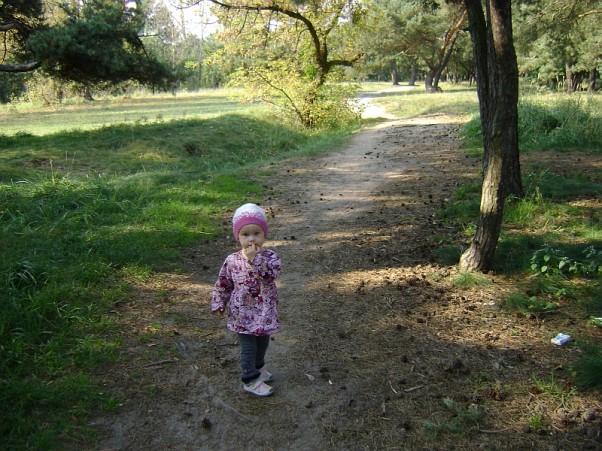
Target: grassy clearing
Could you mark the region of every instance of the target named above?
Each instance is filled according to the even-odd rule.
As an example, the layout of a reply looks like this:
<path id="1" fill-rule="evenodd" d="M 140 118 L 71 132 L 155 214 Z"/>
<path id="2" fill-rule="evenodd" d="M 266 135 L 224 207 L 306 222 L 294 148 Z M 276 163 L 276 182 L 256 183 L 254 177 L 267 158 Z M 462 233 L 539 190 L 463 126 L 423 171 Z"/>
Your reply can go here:
<path id="1" fill-rule="evenodd" d="M 411 117 L 423 114 L 450 114 L 462 117 L 469 117 L 478 114 L 478 100 L 476 87 L 463 84 L 441 83 L 442 93 L 427 94 L 423 85 L 417 85 L 409 90 L 399 91 L 391 91 L 380 93 L 374 100 L 375 104 L 400 117 Z"/>
<path id="2" fill-rule="evenodd" d="M 195 119 L 214 117 L 232 113 L 243 113 L 250 109 L 237 102 L 238 91 L 233 89 L 221 89 L 219 90 L 204 90 L 197 93 L 179 93 L 175 96 L 170 94 L 141 94 L 130 97 L 119 97 L 99 98 L 92 102 L 79 101 L 75 102 L 67 100 L 62 104 L 39 104 L 27 103 L 0 105 L 0 119 L 3 125 L 2 134 L 9 136 L 21 133 L 43 136 L 59 132 L 77 130 L 83 131 L 115 125 L 129 125 L 134 126 L 178 120 Z M 249 108 L 256 111 L 257 106 Z"/>
<path id="3" fill-rule="evenodd" d="M 0 291 L 7 294 L 0 305 L 0 403 L 11 408 L 0 412 L 0 436 L 6 448 L 55 449 L 63 438 L 80 438 L 91 433 L 83 426 L 86 412 L 97 408 L 112 409 L 116 401 L 96 387 L 92 373 L 97 365 L 114 360 L 120 351 L 120 339 L 106 313 L 131 295 L 133 283 L 151 277 L 156 270 L 178 272 L 183 251 L 199 240 L 211 238 L 220 228 L 222 214 L 245 201 L 258 201 L 263 188 L 241 173 L 252 174 L 254 166 L 290 156 L 324 151 L 341 143 L 349 131 L 311 133 L 280 122 L 263 109 L 236 108 L 234 103 L 219 95 L 186 99 L 165 97 L 108 103 L 100 106 L 71 105 L 49 113 L 43 109 L 27 111 L 27 120 L 4 111 L 7 127 L 15 133 L 0 136 L 0 249 Z M 195 118 L 182 113 L 191 105 L 204 105 L 203 114 Z M 147 114 L 150 120 L 132 119 L 136 114 Z"/>
<path id="4" fill-rule="evenodd" d="M 599 95 L 583 94 L 568 95 L 564 94 L 552 94 L 528 93 L 522 95 L 519 100 L 519 139 L 521 152 L 527 152 L 541 150 L 551 150 L 565 152 L 576 150 L 596 152 L 600 152 L 600 136 L 602 136 L 602 99 Z M 482 146 L 480 118 L 476 114 L 466 126 L 463 133 L 466 149 L 473 155 L 480 155 Z"/>

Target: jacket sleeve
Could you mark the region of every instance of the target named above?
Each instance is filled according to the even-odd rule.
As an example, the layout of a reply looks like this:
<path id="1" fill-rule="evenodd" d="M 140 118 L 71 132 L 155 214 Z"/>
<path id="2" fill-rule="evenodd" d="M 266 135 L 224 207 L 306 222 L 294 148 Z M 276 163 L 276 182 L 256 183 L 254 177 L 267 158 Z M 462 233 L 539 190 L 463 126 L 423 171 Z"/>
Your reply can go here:
<path id="1" fill-rule="evenodd" d="M 281 269 L 281 258 L 273 251 L 269 250 L 261 253 L 258 257 L 259 263 L 258 261 L 256 265 L 259 273 L 260 278 L 265 282 L 269 283 L 274 282 L 276 278 L 280 275 Z"/>
<path id="2" fill-rule="evenodd" d="M 219 272 L 217 281 L 214 286 L 212 294 L 211 307 L 212 312 L 220 310 L 224 310 L 230 298 L 234 285 L 231 277 L 229 274 L 228 264 L 226 260 L 222 266 Z"/>

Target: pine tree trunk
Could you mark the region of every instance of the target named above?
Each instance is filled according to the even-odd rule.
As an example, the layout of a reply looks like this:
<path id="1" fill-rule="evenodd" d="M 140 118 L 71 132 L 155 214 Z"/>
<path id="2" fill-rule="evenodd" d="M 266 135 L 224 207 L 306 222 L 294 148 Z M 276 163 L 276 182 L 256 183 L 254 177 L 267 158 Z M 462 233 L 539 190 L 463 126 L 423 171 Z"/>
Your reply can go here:
<path id="1" fill-rule="evenodd" d="M 596 82 L 597 72 L 596 68 L 592 68 L 594 69 L 591 69 L 589 75 L 588 92 L 595 92 L 595 88 Z"/>
<path id="2" fill-rule="evenodd" d="M 481 0 L 464 0 L 469 18 L 469 25 L 477 69 L 477 85 L 484 144 L 483 179 L 480 213 L 476 231 L 468 250 L 461 256 L 459 266 L 462 271 L 485 271 L 492 268 L 494 256 L 502 225 L 504 202 L 508 193 L 523 195 L 518 148 L 518 70 L 512 35 L 511 5 L 509 0 L 485 0 L 486 12 L 483 11 Z"/>
<path id="3" fill-rule="evenodd" d="M 391 63 L 391 77 L 392 85 L 394 86 L 398 86 L 399 84 L 399 76 L 397 66 L 396 64 L 393 60 Z"/>
<path id="4" fill-rule="evenodd" d="M 427 92 L 437 92 L 435 91 L 437 90 L 433 91 L 433 83 L 435 74 L 435 70 L 430 68 L 426 75 L 425 80 L 425 88 Z"/>
<path id="5" fill-rule="evenodd" d="M 418 67 L 416 63 L 415 62 L 412 66 L 412 68 L 410 78 L 408 85 L 411 86 L 415 86 L 416 79 L 417 77 Z"/>

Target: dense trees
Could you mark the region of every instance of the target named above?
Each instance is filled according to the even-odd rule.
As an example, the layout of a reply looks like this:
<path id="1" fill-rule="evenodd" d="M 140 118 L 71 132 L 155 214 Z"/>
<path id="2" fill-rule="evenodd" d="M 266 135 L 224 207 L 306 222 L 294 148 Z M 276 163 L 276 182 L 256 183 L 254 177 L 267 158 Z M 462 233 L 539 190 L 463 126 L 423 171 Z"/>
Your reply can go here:
<path id="1" fill-rule="evenodd" d="M 261 85 L 259 74 L 252 70 L 249 61 L 261 57 L 264 63 L 271 58 L 265 54 L 269 50 L 273 51 L 272 61 L 280 60 L 290 67 L 300 67 L 304 74 L 297 82 L 309 81 L 309 86 L 331 85 L 343 73 L 342 68 L 361 63 L 361 77 L 387 72 L 393 83 L 398 83 L 401 77 L 412 82 L 418 72 L 427 89 L 437 91 L 440 76 L 472 78 L 474 74 L 474 61 L 466 56 L 470 47 L 462 2 L 422 0 L 339 0 L 332 2 L 300 0 L 273 1 L 245 0 L 60 0 L 56 2 L 5 0 L 0 3 L 0 32 L 4 36 L 0 73 L 30 72 L 41 68 L 46 75 L 92 85 L 99 82 L 118 83 L 127 79 L 149 84 L 191 89 L 224 83 L 231 72 L 244 62 L 247 76 L 256 75 L 254 85 Z M 520 0 L 513 3 L 514 35 L 520 74 L 534 83 L 570 92 L 582 89 L 594 90 L 602 64 L 602 37 L 597 30 L 602 8 L 602 0 Z M 225 27 L 221 40 L 187 33 L 183 23 L 164 4 L 184 7 L 195 4 L 213 5 Z M 210 56 L 227 44 L 228 59 Z M 261 42 L 278 41 L 279 46 L 264 46 L 264 56 L 260 54 Z M 244 78 L 245 70 L 238 70 L 235 79 L 240 83 Z M 18 79 L 13 76 L 0 81 L 3 85 Z M 277 72 L 277 64 L 271 64 L 269 74 Z M 292 52 L 282 51 L 287 46 Z"/>
<path id="2" fill-rule="evenodd" d="M 456 49 L 457 40 L 463 37 L 463 31 L 466 15 L 462 6 L 443 2 L 439 4 L 420 0 L 380 0 L 371 2 L 368 15 L 368 23 L 365 29 L 362 42 L 367 50 L 368 60 L 391 68 L 393 82 L 395 82 L 395 73 L 398 67 L 419 67 L 425 72 L 425 87 L 428 91 L 435 92 L 439 90 L 439 82 L 443 73 Z M 469 42 L 465 38 L 464 45 L 469 46 Z"/>
<path id="3" fill-rule="evenodd" d="M 191 90 L 217 87 L 226 83 L 227 71 L 208 63 L 214 53 L 223 49 L 223 44 L 213 36 L 200 36 L 187 28 L 183 13 L 184 9 L 170 8 L 164 0 L 154 0 L 145 5 L 147 18 L 143 40 L 145 47 L 150 54 L 166 64 L 170 72 L 176 80 L 176 89 Z M 197 16 L 196 20 L 199 24 L 206 19 Z"/>
<path id="4" fill-rule="evenodd" d="M 532 78 L 536 83 L 569 92 L 573 92 L 582 89 L 594 90 L 597 77 L 602 67 L 602 35 L 599 30 L 602 13 L 602 0 L 582 0 L 576 2 L 572 0 L 531 0 L 519 2 L 516 8 L 516 38 L 520 71 L 526 77 Z"/>
<path id="5" fill-rule="evenodd" d="M 0 31 L 3 35 L 3 58 L 0 65 L 0 72 L 26 72 L 40 69 L 50 76 L 87 85 L 103 82 L 114 83 L 131 80 L 154 86 L 166 86 L 170 80 L 170 74 L 161 62 L 147 54 L 139 37 L 145 18 L 141 8 L 136 8 L 133 2 L 122 3 L 111 0 L 86 0 L 60 3 L 58 8 L 52 9 L 41 0 L 5 0 L 0 3 Z"/>

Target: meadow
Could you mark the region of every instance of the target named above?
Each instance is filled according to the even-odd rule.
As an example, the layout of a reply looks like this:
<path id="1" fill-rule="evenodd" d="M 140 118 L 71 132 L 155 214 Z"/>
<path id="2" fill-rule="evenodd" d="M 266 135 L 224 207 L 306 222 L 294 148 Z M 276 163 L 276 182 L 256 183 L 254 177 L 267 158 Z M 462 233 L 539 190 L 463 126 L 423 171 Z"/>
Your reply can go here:
<path id="1" fill-rule="evenodd" d="M 5 105 L 0 108 L 2 131 L 0 138 L 0 291 L 6 294 L 0 306 L 0 401 L 11 408 L 0 412 L 0 437 L 7 448 L 55 449 L 60 438 L 90 435 L 84 419 L 91 410 L 115 408 L 119 400 L 95 386 L 94 368 L 118 358 L 121 337 L 106 313 L 131 296 L 135 281 L 148 279 L 157 271 L 180 272 L 184 252 L 196 242 L 212 239 L 221 229 L 222 215 L 244 200 L 259 201 L 266 188 L 254 181 L 253 173 L 285 159 L 325 152 L 339 147 L 362 123 L 338 130 L 311 131 L 300 128 L 259 105 L 243 106 L 236 101 L 236 92 L 216 90 L 187 95 L 150 95 L 62 105 Z M 513 228 L 501 238 L 497 266 L 505 271 L 543 274 L 532 297 L 508 299 L 507 308 L 532 310 L 552 308 L 539 302 L 550 295 L 578 298 L 587 318 L 602 317 L 599 268 L 602 255 L 599 206 L 589 204 L 584 211 L 574 199 L 600 197 L 600 167 L 589 174 L 549 172 L 543 163 L 525 168 L 526 198 L 511 202 L 506 214 Z M 602 102 L 599 96 L 571 96 L 525 92 L 521 99 L 521 141 L 526 152 L 579 152 L 599 159 L 602 146 Z M 479 154 L 478 100 L 473 86 L 444 86 L 443 94 L 426 94 L 419 88 L 407 93 L 388 93 L 375 97 L 375 103 L 400 116 L 445 113 L 467 117 L 463 137 L 467 154 Z M 467 236 L 471 234 L 478 209 L 479 180 L 457 189 L 451 204 L 440 216 Z M 595 376 L 602 358 L 594 346 L 587 356 L 593 363 L 583 371 L 583 388 L 600 388 L 600 378 Z M 440 259 L 450 258 L 454 243 L 441 239 Z M 545 235 L 524 235 L 524 229 L 545 227 Z M 382 85 L 362 87 L 367 91 L 379 89 Z M 591 218 L 583 221 L 586 209 Z M 469 284 L 477 279 L 466 276 Z"/>

